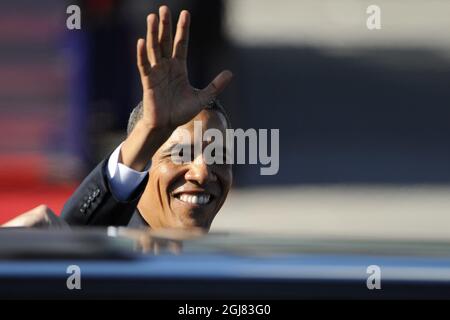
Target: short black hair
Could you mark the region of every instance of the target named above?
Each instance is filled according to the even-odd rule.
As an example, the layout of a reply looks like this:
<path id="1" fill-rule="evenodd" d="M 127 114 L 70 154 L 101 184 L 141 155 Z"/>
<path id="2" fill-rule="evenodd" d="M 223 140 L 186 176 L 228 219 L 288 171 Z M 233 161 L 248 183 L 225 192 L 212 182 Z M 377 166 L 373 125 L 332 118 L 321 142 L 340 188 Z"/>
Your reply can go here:
<path id="1" fill-rule="evenodd" d="M 132 111 L 129 118 L 127 128 L 127 136 L 131 133 L 138 121 L 142 118 L 143 114 L 143 103 L 141 100 L 139 103 Z M 218 99 L 213 99 L 210 103 L 206 105 L 204 109 L 216 111 L 224 116 L 228 128 L 231 128 L 231 122 L 227 113 L 225 109 Z"/>

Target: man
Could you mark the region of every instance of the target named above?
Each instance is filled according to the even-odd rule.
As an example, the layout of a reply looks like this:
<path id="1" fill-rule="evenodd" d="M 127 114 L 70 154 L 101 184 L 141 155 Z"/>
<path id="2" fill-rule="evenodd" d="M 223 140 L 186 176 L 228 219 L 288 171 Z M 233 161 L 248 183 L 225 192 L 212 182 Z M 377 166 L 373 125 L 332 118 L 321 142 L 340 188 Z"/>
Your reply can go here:
<path id="1" fill-rule="evenodd" d="M 227 86 L 232 76 L 229 71 L 223 71 L 204 90 L 198 90 L 189 85 L 186 62 L 189 36 L 190 15 L 186 10 L 180 13 L 175 36 L 173 40 L 170 12 L 166 5 L 159 8 L 159 16 L 151 13 L 147 18 L 147 32 L 146 39 L 139 39 L 137 43 L 137 62 L 143 90 L 143 101 L 133 112 L 130 118 L 128 137 L 108 158 L 100 163 L 82 183 L 65 205 L 61 217 L 70 225 L 128 225 L 133 227 L 168 228 L 191 228 L 198 227 L 208 230 L 215 216 L 225 201 L 232 182 L 232 173 L 230 164 L 207 164 L 202 153 L 194 154 L 189 161 L 174 162 L 172 151 L 177 144 L 186 143 L 185 133 L 189 132 L 192 138 L 189 142 L 192 146 L 198 143 L 204 148 L 209 143 L 203 141 L 202 136 L 194 135 L 194 121 L 201 123 L 202 131 L 213 128 L 219 130 L 225 137 L 225 131 L 229 124 L 225 113 L 215 100 L 216 96 Z"/>

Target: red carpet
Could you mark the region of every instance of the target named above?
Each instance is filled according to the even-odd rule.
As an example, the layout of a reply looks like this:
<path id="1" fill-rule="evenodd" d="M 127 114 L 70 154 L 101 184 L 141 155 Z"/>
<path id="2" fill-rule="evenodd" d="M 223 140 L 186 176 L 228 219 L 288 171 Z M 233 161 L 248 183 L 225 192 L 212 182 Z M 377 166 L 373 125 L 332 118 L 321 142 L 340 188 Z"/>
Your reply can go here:
<path id="1" fill-rule="evenodd" d="M 4 190 L 0 189 L 0 201 L 1 205 L 0 212 L 0 225 L 12 218 L 21 213 L 29 210 L 41 204 L 45 204 L 51 208 L 55 213 L 59 214 L 65 202 L 76 188 L 76 186 L 36 186 L 8 189 L 10 190 Z"/>
<path id="2" fill-rule="evenodd" d="M 59 214 L 65 202 L 76 188 L 79 182 L 73 182 L 69 184 L 53 183 L 48 181 L 48 165 L 45 157 L 41 155 L 32 155 L 28 154 L 27 156 L 3 155 L 0 158 L 0 224 L 1 224 L 21 213 L 29 210 L 41 204 L 45 204 L 51 208 L 55 213 Z"/>

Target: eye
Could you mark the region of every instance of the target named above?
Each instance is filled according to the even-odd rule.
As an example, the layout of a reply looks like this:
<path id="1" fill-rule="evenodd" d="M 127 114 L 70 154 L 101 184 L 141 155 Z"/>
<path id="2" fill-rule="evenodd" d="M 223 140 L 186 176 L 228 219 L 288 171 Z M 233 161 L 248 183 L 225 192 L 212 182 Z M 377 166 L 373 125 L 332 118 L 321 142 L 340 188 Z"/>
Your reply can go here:
<path id="1" fill-rule="evenodd" d="M 184 164 L 187 163 L 194 161 L 194 152 L 193 147 L 190 149 L 181 148 L 176 155 L 176 157 L 175 157 L 178 161 L 179 162 Z"/>
<path id="2" fill-rule="evenodd" d="M 194 147 L 192 145 L 190 152 L 190 160 L 191 162 L 194 161 L 195 157 Z"/>
<path id="3" fill-rule="evenodd" d="M 213 149 L 211 152 L 211 156 L 215 159 L 219 158 L 221 160 L 216 164 L 226 164 L 227 158 L 227 152 L 226 148 L 221 149 L 217 150 L 217 154 L 216 151 L 216 149 Z"/>
<path id="4" fill-rule="evenodd" d="M 226 148 L 223 148 L 222 152 L 222 156 L 224 160 L 224 164 L 226 161 L 226 159 L 228 152 Z"/>

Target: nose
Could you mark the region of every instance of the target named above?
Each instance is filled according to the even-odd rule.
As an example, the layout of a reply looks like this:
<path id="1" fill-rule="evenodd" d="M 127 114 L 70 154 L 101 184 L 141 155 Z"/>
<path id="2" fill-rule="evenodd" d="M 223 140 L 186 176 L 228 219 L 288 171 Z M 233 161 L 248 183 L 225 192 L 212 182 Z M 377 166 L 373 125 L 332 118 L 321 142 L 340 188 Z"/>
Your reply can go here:
<path id="1" fill-rule="evenodd" d="M 186 172 L 185 177 L 186 180 L 195 183 L 199 185 L 204 185 L 210 182 L 217 181 L 217 177 L 213 171 L 212 166 L 207 164 L 204 160 L 202 155 L 199 155 L 196 159 L 189 164 L 189 170 Z"/>

